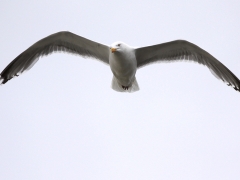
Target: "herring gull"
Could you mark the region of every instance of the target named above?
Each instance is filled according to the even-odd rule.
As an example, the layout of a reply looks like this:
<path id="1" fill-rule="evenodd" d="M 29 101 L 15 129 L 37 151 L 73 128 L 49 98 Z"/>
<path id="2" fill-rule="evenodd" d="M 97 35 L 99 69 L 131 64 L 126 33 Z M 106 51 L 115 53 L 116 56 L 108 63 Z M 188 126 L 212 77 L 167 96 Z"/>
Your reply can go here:
<path id="1" fill-rule="evenodd" d="M 207 66 L 214 76 L 226 83 L 227 85 L 231 86 L 236 90 L 240 92 L 240 80 L 224 65 L 210 54 L 196 45 L 184 40 L 178 40 L 146 47 L 134 48 L 122 42 L 116 42 L 109 46 L 92 41 L 67 31 L 62 31 L 43 38 L 31 46 L 14 59 L 0 74 L 0 84 L 4 84 L 9 80 L 16 76 L 18 76 L 25 71 L 30 69 L 37 61 L 39 57 L 47 55 L 53 52 L 62 51 L 77 54 L 81 56 L 98 59 L 110 66 L 113 75 L 112 84 L 113 89 L 119 92 L 134 92 L 140 90 L 135 76 L 137 69 L 144 66 L 155 62 L 159 62 L 163 61 L 168 62 L 186 59 L 185 60 L 197 62 L 200 64 Z"/>

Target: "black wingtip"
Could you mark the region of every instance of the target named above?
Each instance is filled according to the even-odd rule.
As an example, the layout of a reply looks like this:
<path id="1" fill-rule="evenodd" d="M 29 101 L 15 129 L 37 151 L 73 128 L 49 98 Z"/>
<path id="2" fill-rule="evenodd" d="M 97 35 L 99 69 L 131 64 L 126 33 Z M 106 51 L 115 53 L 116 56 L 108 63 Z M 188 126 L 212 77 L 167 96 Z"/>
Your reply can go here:
<path id="1" fill-rule="evenodd" d="M 9 80 L 11 80 L 6 78 L 5 78 L 0 75 L 0 85 L 6 84 L 5 83 Z"/>
<path id="2" fill-rule="evenodd" d="M 240 92 L 240 88 L 236 87 L 234 87 L 235 90 Z"/>
<path id="3" fill-rule="evenodd" d="M 0 74 L 0 85 L 2 85 L 4 80 L 1 76 Z"/>

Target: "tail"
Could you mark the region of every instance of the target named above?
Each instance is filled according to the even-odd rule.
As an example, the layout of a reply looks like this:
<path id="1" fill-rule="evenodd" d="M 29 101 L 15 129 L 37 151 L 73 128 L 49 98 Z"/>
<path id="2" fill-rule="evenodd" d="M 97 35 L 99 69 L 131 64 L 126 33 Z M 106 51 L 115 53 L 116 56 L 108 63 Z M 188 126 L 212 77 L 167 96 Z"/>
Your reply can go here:
<path id="1" fill-rule="evenodd" d="M 127 92 L 132 93 L 136 91 L 139 91 L 139 86 L 137 82 L 136 77 L 135 79 L 130 87 L 126 90 L 123 89 L 121 85 L 120 85 L 114 75 L 113 77 L 111 86 L 113 90 L 120 92 Z"/>

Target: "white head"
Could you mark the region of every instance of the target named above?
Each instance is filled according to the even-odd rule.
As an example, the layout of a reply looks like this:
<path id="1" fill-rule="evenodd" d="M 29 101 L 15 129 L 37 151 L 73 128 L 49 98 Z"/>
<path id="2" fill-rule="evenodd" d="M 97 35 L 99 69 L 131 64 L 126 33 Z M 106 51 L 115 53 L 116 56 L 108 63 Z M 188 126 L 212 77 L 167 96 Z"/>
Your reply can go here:
<path id="1" fill-rule="evenodd" d="M 122 42 L 118 41 L 113 43 L 112 44 L 110 47 L 111 52 L 114 53 L 123 52 L 129 50 L 127 49 L 131 49 L 129 48 L 131 47 L 126 44 Z"/>

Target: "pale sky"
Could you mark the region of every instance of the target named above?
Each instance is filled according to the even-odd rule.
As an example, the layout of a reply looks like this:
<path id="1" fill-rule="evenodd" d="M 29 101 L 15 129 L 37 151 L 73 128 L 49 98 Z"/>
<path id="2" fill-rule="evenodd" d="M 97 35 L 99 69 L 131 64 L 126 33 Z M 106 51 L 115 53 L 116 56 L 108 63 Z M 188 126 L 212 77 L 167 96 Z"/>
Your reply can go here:
<path id="1" fill-rule="evenodd" d="M 240 178 L 240 93 L 215 78 L 205 66 L 184 62 L 155 64 L 139 69 L 136 76 L 141 90 L 135 93 L 118 93 L 111 89 L 112 72 L 109 67 L 98 61 L 62 53 L 56 53 L 39 60 L 31 70 L 0 87 L 0 180 L 98 180 L 177 180 L 181 179 L 188 180 L 236 180 Z M 140 47 L 181 39 L 187 40 L 203 48 L 227 66 L 236 76 L 240 79 L 240 20 L 240 1 L 211 1 L 207 0 L 189 1 L 156 0 L 136 1 L 91 1 L 69 0 L 13 1 L 1 0 L 0 5 L 1 40 L 0 45 L 0 72 L 4 69 L 14 58 L 38 40 L 58 31 L 67 30 L 97 42 L 108 44 L 120 40 L 130 45 Z"/>

